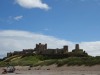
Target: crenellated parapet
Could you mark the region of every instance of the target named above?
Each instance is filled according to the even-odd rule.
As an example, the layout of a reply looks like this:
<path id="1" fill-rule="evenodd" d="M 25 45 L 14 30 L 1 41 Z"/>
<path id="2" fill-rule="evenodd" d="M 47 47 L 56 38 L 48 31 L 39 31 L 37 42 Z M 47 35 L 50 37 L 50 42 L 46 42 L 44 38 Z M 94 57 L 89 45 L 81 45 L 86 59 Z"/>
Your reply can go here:
<path id="1" fill-rule="evenodd" d="M 71 52 L 68 51 L 68 46 L 66 45 L 62 47 L 64 48 L 58 49 L 60 48 L 52 49 L 47 49 L 47 44 L 42 44 L 40 43 L 35 45 L 37 46 L 33 49 L 24 49 L 21 51 L 15 51 L 11 53 L 12 52 L 8 53 L 7 52 L 7 57 L 9 57 L 15 55 L 24 55 L 29 54 L 29 55 L 33 54 L 44 55 L 50 55 L 57 56 L 55 55 L 59 56 L 57 55 L 61 56 L 59 55 L 63 56 L 61 55 L 68 56 L 82 56 L 89 55 L 84 51 L 82 50 L 84 49 L 80 49 L 79 44 L 77 44 L 75 45 L 75 49 L 71 50 L 73 51 Z"/>
<path id="2" fill-rule="evenodd" d="M 36 46 L 35 50 L 37 54 L 39 54 L 43 52 L 45 50 L 47 50 L 47 44 L 43 44 L 39 43 L 40 44 L 36 44 Z"/>

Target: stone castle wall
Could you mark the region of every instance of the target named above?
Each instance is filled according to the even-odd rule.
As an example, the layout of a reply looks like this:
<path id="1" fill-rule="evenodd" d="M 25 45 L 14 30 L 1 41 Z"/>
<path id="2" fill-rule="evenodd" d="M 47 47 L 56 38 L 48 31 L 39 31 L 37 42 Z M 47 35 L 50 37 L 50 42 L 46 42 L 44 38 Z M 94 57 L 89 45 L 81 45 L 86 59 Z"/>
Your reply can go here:
<path id="1" fill-rule="evenodd" d="M 60 48 L 54 49 L 47 49 L 47 44 L 42 44 L 40 43 L 35 45 L 37 46 L 33 49 L 23 49 L 23 51 L 15 51 L 12 53 L 7 53 L 7 57 L 15 55 L 19 55 L 32 54 L 45 55 L 60 55 L 64 56 L 67 55 L 72 56 L 70 55 L 74 56 L 72 55 L 82 54 L 82 55 L 86 54 L 89 55 L 84 51 L 82 51 L 84 50 L 79 48 L 79 44 L 77 44 L 75 45 L 75 49 L 72 50 L 72 52 L 68 52 L 68 46 L 66 45 L 67 46 L 63 46 L 63 48 L 59 49 Z"/>

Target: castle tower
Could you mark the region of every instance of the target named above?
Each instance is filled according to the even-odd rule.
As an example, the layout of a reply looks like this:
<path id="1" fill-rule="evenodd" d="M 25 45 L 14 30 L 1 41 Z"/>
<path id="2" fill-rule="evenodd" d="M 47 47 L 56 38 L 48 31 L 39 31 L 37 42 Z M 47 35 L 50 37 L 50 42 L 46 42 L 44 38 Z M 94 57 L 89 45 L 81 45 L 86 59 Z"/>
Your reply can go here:
<path id="1" fill-rule="evenodd" d="M 36 48 L 38 48 L 38 46 L 40 45 L 36 44 Z"/>
<path id="2" fill-rule="evenodd" d="M 63 48 L 64 52 L 64 54 L 68 52 L 68 46 L 64 46 Z"/>
<path id="3" fill-rule="evenodd" d="M 36 49 L 36 53 L 40 54 L 44 52 L 44 50 L 47 50 L 47 44 L 43 44 L 39 43 L 40 44 L 36 44 L 36 48 L 34 49 Z"/>
<path id="4" fill-rule="evenodd" d="M 76 44 L 75 46 L 75 50 L 79 50 L 80 48 L 79 49 L 79 44 Z"/>
<path id="5" fill-rule="evenodd" d="M 47 44 L 45 44 L 45 50 L 47 50 Z"/>

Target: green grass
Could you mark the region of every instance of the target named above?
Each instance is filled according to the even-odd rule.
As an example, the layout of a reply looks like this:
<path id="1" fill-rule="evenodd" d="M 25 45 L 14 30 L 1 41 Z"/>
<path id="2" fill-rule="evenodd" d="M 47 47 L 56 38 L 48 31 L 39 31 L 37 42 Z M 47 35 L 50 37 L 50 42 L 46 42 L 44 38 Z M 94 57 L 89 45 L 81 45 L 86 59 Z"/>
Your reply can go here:
<path id="1" fill-rule="evenodd" d="M 100 57 L 72 57 L 61 59 L 48 59 L 46 58 L 45 60 L 45 57 L 38 55 L 34 55 L 36 56 L 14 56 L 7 58 L 3 61 L 0 61 L 0 66 L 6 66 L 10 65 L 17 66 L 17 65 L 24 66 L 32 65 L 33 66 L 44 66 L 44 65 L 48 66 L 54 64 L 55 64 L 59 67 L 65 65 L 71 66 L 78 65 L 78 66 L 85 65 L 87 66 L 100 65 Z"/>
<path id="2" fill-rule="evenodd" d="M 59 60 L 55 59 L 51 59 L 47 60 L 41 61 L 36 64 L 33 65 L 35 66 L 48 66 L 53 64 L 57 64 L 55 63 Z"/>
<path id="3" fill-rule="evenodd" d="M 37 62 L 41 60 L 34 56 L 26 56 L 28 57 L 24 57 L 11 60 L 10 63 L 12 65 L 19 65 L 23 66 L 28 65 L 33 65 L 37 63 Z"/>

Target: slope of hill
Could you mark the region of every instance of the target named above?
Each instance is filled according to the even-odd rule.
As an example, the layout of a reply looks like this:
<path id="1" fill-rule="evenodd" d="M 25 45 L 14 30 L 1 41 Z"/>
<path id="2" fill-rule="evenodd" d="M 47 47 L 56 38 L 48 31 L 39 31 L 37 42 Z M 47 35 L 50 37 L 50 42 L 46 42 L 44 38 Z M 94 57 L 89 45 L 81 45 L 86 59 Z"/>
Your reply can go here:
<path id="1" fill-rule="evenodd" d="M 71 66 L 69 65 L 76 65 L 80 66 L 81 65 L 86 65 L 87 66 L 98 65 L 96 64 L 100 65 L 100 57 L 99 56 L 97 57 L 72 57 L 61 59 L 52 59 L 38 55 L 32 56 L 21 56 L 15 55 L 17 56 L 14 56 L 7 58 L 4 60 L 0 62 L 0 66 L 7 66 L 11 65 L 16 66 L 18 65 L 23 66 L 31 66 L 29 65 L 34 66 L 39 66 L 40 65 L 41 66 L 46 65 L 46 66 L 50 65 L 55 64 L 59 67 L 60 66 L 67 65 Z"/>

